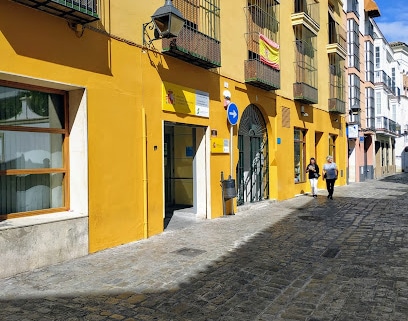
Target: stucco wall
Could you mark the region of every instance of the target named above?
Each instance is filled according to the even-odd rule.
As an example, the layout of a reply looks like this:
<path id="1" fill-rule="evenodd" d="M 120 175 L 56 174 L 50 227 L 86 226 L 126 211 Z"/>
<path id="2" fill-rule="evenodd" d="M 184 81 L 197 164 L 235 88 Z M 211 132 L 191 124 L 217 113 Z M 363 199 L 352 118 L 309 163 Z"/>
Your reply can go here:
<path id="1" fill-rule="evenodd" d="M 0 251 L 1 255 L 0 266 L 0 278 L 6 277 L 37 268 L 61 262 L 88 254 L 88 216 L 75 215 L 71 213 L 60 213 L 58 214 L 50 214 L 14 219 L 0 222 Z"/>

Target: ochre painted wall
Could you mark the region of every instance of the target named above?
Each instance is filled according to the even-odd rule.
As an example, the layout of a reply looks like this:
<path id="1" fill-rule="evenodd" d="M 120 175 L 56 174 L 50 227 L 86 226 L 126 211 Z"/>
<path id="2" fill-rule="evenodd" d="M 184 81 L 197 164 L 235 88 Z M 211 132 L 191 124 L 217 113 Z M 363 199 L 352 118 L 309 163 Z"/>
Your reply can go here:
<path id="1" fill-rule="evenodd" d="M 221 14 L 222 67 L 214 70 L 206 70 L 180 60 L 159 54 L 160 41 L 154 41 L 150 49 L 142 48 L 142 23 L 150 21 L 150 16 L 164 1 L 155 0 L 137 6 L 133 0 L 119 1 L 108 0 L 103 2 L 100 21 L 91 24 L 103 32 L 86 29 L 81 37 L 77 37 L 64 20 L 9 1 L 0 1 L 0 71 L 61 83 L 73 84 L 86 89 L 88 122 L 89 218 L 90 253 L 163 232 L 164 193 L 163 125 L 165 121 L 183 123 L 216 129 L 220 138 L 229 138 L 230 134 L 222 94 L 226 82 L 232 95 L 232 101 L 237 104 L 241 116 L 247 106 L 254 104 L 259 108 L 265 118 L 269 139 L 269 198 L 282 200 L 310 190 L 308 182 L 294 184 L 293 127 L 307 128 L 306 147 L 306 159 L 315 155 L 315 131 L 322 132 L 322 137 L 318 147 L 318 164 L 322 165 L 328 150 L 328 134 L 337 134 L 337 156 L 339 168 L 345 171 L 346 166 L 344 118 L 339 115 L 337 123 L 327 111 L 328 89 L 329 78 L 325 36 L 318 41 L 319 103 L 313 106 L 306 106 L 309 116 L 305 118 L 300 113 L 300 104 L 293 101 L 294 63 L 294 37 L 290 19 L 293 5 L 281 4 L 280 42 L 281 48 L 281 89 L 273 93 L 244 84 L 244 62 L 246 58 L 244 1 L 221 1 Z M 162 85 L 164 81 L 210 93 L 210 118 L 204 118 L 162 111 Z M 211 154 L 209 161 L 211 219 L 222 216 L 220 173 L 230 175 L 230 156 L 226 154 Z M 327 35 L 327 3 L 320 2 L 321 12 L 320 34 Z M 233 178 L 238 160 L 237 129 L 236 125 L 233 140 Z M 282 127 L 282 107 L 290 108 L 290 128 Z M 336 184 L 345 184 L 344 176 Z M 105 31 L 115 35 L 110 38 Z M 325 187 L 320 180 L 319 187 Z"/>

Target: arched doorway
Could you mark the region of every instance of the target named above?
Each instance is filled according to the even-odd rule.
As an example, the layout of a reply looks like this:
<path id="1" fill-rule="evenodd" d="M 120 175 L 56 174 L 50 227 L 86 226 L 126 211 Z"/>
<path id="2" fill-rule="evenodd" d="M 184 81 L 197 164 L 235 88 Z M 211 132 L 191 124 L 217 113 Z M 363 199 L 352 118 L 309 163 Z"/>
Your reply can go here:
<path id="1" fill-rule="evenodd" d="M 243 112 L 240 123 L 238 133 L 238 137 L 239 159 L 237 169 L 238 201 L 238 205 L 250 202 L 257 202 L 269 198 L 269 183 L 268 138 L 266 124 L 261 112 L 256 106 L 251 104 Z"/>

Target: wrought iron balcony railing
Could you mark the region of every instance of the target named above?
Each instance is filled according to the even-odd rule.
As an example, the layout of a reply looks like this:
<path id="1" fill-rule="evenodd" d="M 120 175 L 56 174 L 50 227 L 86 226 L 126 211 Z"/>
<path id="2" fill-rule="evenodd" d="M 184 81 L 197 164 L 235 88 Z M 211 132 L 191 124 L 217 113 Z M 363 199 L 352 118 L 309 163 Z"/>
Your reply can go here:
<path id="1" fill-rule="evenodd" d="M 294 99 L 301 102 L 309 104 L 316 104 L 318 101 L 318 92 L 317 88 L 315 88 L 305 83 L 301 82 L 297 82 L 293 84 L 293 87 Z"/>
<path id="2" fill-rule="evenodd" d="M 395 95 L 397 95 L 397 93 L 395 81 L 393 81 L 391 77 L 384 71 L 382 70 L 377 70 L 379 71 L 375 71 L 375 80 L 374 78 L 375 83 L 382 83 L 385 87 L 386 85 L 387 89 Z"/>
<path id="3" fill-rule="evenodd" d="M 376 123 L 375 117 L 367 117 L 366 122 L 367 130 L 372 130 L 374 131 L 376 127 L 375 126 L 375 121 Z"/>
<path id="4" fill-rule="evenodd" d="M 75 23 L 84 24 L 94 21 L 99 19 L 98 15 L 97 0 L 12 0 L 14 1 L 33 8 L 39 10 L 46 12 L 53 15 L 61 17 L 67 20 Z"/>
<path id="5" fill-rule="evenodd" d="M 398 131 L 397 130 L 399 127 L 399 125 L 394 121 L 388 118 L 383 116 L 378 116 L 380 117 L 376 117 L 376 131 L 395 135 L 398 135 Z"/>
<path id="6" fill-rule="evenodd" d="M 342 114 L 346 114 L 346 104 L 344 101 L 337 98 L 329 98 L 328 100 L 329 112 L 331 113 Z"/>
<path id="7" fill-rule="evenodd" d="M 163 53 L 202 67 L 208 69 L 222 66 L 221 65 L 221 46 L 219 41 L 208 36 L 198 31 L 186 26 L 184 26 L 177 38 L 163 39 L 162 48 L 163 46 Z"/>
<path id="8" fill-rule="evenodd" d="M 280 88 L 280 71 L 274 69 L 258 60 L 255 59 L 251 60 L 245 60 L 245 82 L 254 86 L 268 90 L 275 90 Z"/>
<path id="9" fill-rule="evenodd" d="M 317 23 L 319 25 L 320 18 L 319 7 L 319 3 L 314 1 L 295 0 L 294 3 L 294 13 L 304 13 Z"/>
<path id="10" fill-rule="evenodd" d="M 342 49 L 347 50 L 347 38 L 345 29 L 340 26 L 341 25 L 336 22 L 330 22 L 328 25 L 329 44 L 338 44 Z"/>
<path id="11" fill-rule="evenodd" d="M 294 11 L 291 16 L 292 24 L 294 26 L 302 25 L 312 32 L 315 35 L 317 35 L 320 28 L 320 20 L 319 3 L 312 0 L 294 0 Z"/>

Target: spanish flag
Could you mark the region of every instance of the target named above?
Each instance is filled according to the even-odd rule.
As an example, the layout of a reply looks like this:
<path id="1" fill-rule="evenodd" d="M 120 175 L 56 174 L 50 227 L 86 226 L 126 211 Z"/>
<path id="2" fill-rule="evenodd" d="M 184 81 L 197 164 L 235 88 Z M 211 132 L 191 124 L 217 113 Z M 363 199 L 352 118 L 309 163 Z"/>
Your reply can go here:
<path id="1" fill-rule="evenodd" d="M 259 50 L 261 62 L 277 70 L 280 70 L 279 61 L 279 45 L 273 41 L 264 36 L 265 35 L 260 34 L 259 45 Z"/>

